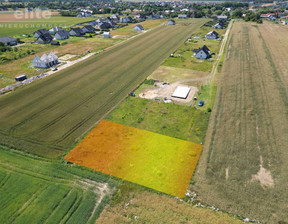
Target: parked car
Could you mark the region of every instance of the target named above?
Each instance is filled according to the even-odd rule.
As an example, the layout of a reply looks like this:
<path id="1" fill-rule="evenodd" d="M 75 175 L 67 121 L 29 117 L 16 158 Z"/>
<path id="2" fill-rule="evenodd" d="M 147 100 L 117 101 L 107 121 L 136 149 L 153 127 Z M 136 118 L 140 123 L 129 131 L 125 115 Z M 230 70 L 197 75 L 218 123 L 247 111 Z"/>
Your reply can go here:
<path id="1" fill-rule="evenodd" d="M 59 68 L 56 67 L 52 68 L 52 71 L 57 71 L 58 69 Z"/>
<path id="2" fill-rule="evenodd" d="M 204 101 L 202 100 L 200 100 L 198 104 L 198 106 L 202 107 L 204 105 Z"/>

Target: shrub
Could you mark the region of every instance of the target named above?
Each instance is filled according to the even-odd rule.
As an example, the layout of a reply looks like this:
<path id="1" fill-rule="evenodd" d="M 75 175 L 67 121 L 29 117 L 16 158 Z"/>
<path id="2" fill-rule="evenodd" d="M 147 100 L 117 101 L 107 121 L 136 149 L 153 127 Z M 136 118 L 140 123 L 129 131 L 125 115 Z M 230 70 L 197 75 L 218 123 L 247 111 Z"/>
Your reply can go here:
<path id="1" fill-rule="evenodd" d="M 145 79 L 144 84 L 150 85 L 154 85 L 154 80 L 152 79 L 147 79 L 149 80 L 146 80 Z"/>

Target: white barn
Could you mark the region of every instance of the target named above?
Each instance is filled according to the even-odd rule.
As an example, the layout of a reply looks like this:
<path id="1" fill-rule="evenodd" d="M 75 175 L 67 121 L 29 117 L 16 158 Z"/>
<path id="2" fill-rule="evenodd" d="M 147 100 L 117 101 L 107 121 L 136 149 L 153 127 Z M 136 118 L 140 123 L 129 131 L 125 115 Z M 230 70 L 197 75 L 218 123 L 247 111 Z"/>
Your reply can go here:
<path id="1" fill-rule="evenodd" d="M 40 59 L 37 55 L 36 55 L 34 59 L 33 60 L 33 66 L 36 68 L 49 68 L 53 66 L 58 64 L 59 63 L 58 58 L 52 51 L 47 55 L 44 53 Z"/>

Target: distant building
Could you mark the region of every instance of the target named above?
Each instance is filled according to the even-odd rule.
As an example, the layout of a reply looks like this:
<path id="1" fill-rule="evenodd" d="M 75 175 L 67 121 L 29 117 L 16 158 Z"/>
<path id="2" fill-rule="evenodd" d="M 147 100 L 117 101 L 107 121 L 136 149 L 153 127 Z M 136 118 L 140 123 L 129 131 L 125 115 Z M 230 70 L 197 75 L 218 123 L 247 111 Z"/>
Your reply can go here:
<path id="1" fill-rule="evenodd" d="M 38 38 L 39 37 L 42 35 L 47 34 L 49 34 L 48 30 L 44 29 L 40 29 L 35 32 L 34 33 L 34 37 Z"/>
<path id="2" fill-rule="evenodd" d="M 209 48 L 205 45 L 202 46 L 202 47 L 198 49 L 194 49 L 193 51 L 196 55 L 195 57 L 199 59 L 207 59 L 209 57 L 210 53 L 210 52 Z"/>
<path id="3" fill-rule="evenodd" d="M 0 37 L 0 43 L 1 41 L 4 45 L 11 46 L 16 45 L 17 44 L 17 40 L 13 37 L 9 37 L 3 36 L 5 37 Z"/>
<path id="4" fill-rule="evenodd" d="M 116 22 L 118 22 L 120 18 L 118 15 L 113 14 L 113 16 L 112 14 L 109 18 Z"/>
<path id="5" fill-rule="evenodd" d="M 176 24 L 174 20 L 170 20 L 170 22 L 169 20 L 167 24 L 170 25 L 175 25 Z"/>
<path id="6" fill-rule="evenodd" d="M 45 34 L 40 35 L 37 40 L 36 43 L 42 44 L 46 44 L 50 43 L 53 39 L 53 38 L 49 33 L 45 33 Z"/>
<path id="7" fill-rule="evenodd" d="M 79 12 L 77 16 L 78 18 L 91 17 L 92 15 L 92 11 L 90 10 L 86 10 Z"/>
<path id="8" fill-rule="evenodd" d="M 55 33 L 61 30 L 63 30 L 63 29 L 59 27 L 54 27 L 56 28 L 52 28 L 49 30 L 49 34 L 54 35 L 55 35 Z"/>
<path id="9" fill-rule="evenodd" d="M 57 32 L 56 32 L 54 36 L 54 39 L 57 40 L 62 40 L 70 38 L 69 32 L 65 30 L 61 30 Z"/>
<path id="10" fill-rule="evenodd" d="M 122 23 L 131 23 L 132 22 L 132 18 L 130 17 L 122 17 L 124 18 L 120 18 L 119 22 Z"/>
<path id="11" fill-rule="evenodd" d="M 98 29 L 108 29 L 113 28 L 113 25 L 111 23 L 105 22 L 101 22 L 95 27 Z"/>
<path id="12" fill-rule="evenodd" d="M 163 18 L 163 16 L 158 14 L 154 14 L 149 16 L 148 15 L 148 19 L 153 19 L 151 20 L 159 19 Z"/>
<path id="13" fill-rule="evenodd" d="M 146 19 L 146 16 L 144 15 L 137 15 L 139 16 L 135 16 L 135 19 L 140 22 L 143 21 L 147 20 Z"/>
<path id="14" fill-rule="evenodd" d="M 81 29 L 86 33 L 94 33 L 95 31 L 94 27 L 90 25 L 86 25 Z"/>
<path id="15" fill-rule="evenodd" d="M 218 29 L 223 29 L 223 25 L 219 24 L 221 23 L 216 23 L 213 27 L 213 28 Z"/>
<path id="16" fill-rule="evenodd" d="M 103 32 L 103 37 L 106 38 L 111 38 L 110 32 Z"/>
<path id="17" fill-rule="evenodd" d="M 142 25 L 139 24 L 137 25 L 132 29 L 135 31 L 143 31 L 144 29 Z"/>
<path id="18" fill-rule="evenodd" d="M 48 56 L 45 54 L 44 53 L 40 59 L 37 55 L 36 55 L 33 60 L 33 66 L 36 68 L 49 68 L 53 66 L 58 64 L 59 63 L 58 58 L 53 52 L 50 52 Z"/>
<path id="19" fill-rule="evenodd" d="M 187 19 L 188 18 L 186 14 L 179 14 L 178 17 L 178 19 Z"/>
<path id="20" fill-rule="evenodd" d="M 220 15 L 216 17 L 219 19 L 225 19 L 225 20 L 229 17 L 226 15 Z"/>
<path id="21" fill-rule="evenodd" d="M 219 34 L 217 32 L 213 30 L 214 31 L 210 31 L 210 32 L 206 34 L 206 38 L 209 39 L 218 39 Z"/>
<path id="22" fill-rule="evenodd" d="M 69 33 L 70 36 L 76 36 L 85 35 L 85 33 L 81 28 L 77 27 L 78 28 L 72 28 Z"/>

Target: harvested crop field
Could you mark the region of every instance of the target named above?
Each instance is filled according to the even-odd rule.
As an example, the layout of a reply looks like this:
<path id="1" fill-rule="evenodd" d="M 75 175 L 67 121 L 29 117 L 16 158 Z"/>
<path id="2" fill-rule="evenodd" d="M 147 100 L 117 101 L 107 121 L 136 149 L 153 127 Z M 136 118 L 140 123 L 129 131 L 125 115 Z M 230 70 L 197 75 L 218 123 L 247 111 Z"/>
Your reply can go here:
<path id="1" fill-rule="evenodd" d="M 201 145 L 190 142 L 177 139 L 139 129 L 134 128 L 108 121 L 103 120 L 63 159 L 95 170 L 100 172 L 118 177 L 156 190 L 182 198 L 184 197 L 191 178 L 194 171 L 202 149 Z"/>
<path id="2" fill-rule="evenodd" d="M 266 223 L 284 223 L 288 222 L 287 212 L 288 208 L 288 193 L 287 189 L 288 179 L 288 156 L 287 152 L 288 138 L 288 112 L 287 61 L 288 55 L 287 50 L 287 41 L 288 29 L 275 24 L 265 22 L 261 25 L 256 25 L 252 23 L 236 22 L 233 27 L 230 39 L 227 46 L 226 55 L 219 79 L 219 85 L 215 105 L 211 117 L 203 151 L 195 177 L 195 185 L 190 186 L 199 193 L 199 199 L 206 203 L 220 208 L 232 213 L 237 214 Z"/>
<path id="3" fill-rule="evenodd" d="M 81 136 L 87 132 L 103 117 L 160 65 L 165 58 L 182 44 L 189 35 L 197 30 L 207 19 L 192 19 L 186 21 L 186 25 L 162 26 L 107 50 L 84 61 L 57 73 L 53 76 L 40 80 L 6 95 L 0 97 L 0 143 L 7 146 L 49 157 L 56 157 L 61 155 L 70 148 Z"/>
<path id="4" fill-rule="evenodd" d="M 125 198 L 118 204 L 106 207 L 97 221 L 102 224 L 134 223 L 151 223 L 164 224 L 166 223 L 181 224 L 185 223 L 192 224 L 196 223 L 201 224 L 205 223 L 208 224 L 243 224 L 242 221 L 227 214 L 220 212 L 213 211 L 209 209 L 199 208 L 185 202 L 181 202 L 173 198 L 162 195 L 154 194 L 150 192 L 134 192 Z"/>

